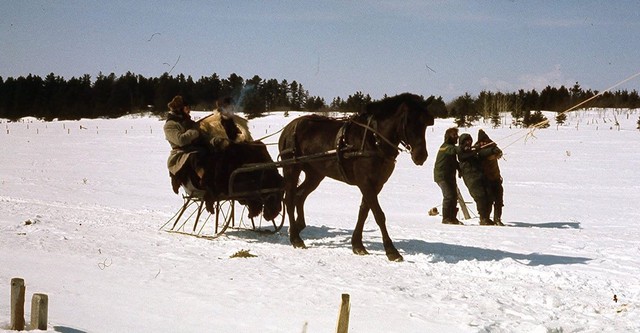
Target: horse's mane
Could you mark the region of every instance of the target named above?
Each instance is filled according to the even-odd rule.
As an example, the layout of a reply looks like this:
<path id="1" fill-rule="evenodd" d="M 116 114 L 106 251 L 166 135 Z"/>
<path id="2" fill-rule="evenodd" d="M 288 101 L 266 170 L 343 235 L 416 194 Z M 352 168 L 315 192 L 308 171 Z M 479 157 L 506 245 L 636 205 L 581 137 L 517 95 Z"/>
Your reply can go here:
<path id="1" fill-rule="evenodd" d="M 392 115 L 394 113 L 398 106 L 404 103 L 408 104 L 411 108 L 418 108 L 421 106 L 426 109 L 427 103 L 422 96 L 409 93 L 404 93 L 392 97 L 388 97 L 378 101 L 369 103 L 362 111 L 358 113 L 358 116 L 367 116 L 371 115 L 377 118 L 385 118 Z"/>

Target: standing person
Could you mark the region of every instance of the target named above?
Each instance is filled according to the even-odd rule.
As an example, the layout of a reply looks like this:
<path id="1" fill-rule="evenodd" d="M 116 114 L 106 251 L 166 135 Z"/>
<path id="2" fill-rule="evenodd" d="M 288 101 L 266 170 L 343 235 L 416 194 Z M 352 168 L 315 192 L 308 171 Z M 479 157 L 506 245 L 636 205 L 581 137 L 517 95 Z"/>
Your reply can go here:
<path id="1" fill-rule="evenodd" d="M 198 144 L 197 140 L 200 136 L 197 123 L 192 120 L 190 116 L 190 106 L 184 103 L 182 96 L 176 95 L 168 104 L 169 111 L 167 114 L 167 119 L 163 127 L 166 139 L 172 148 L 168 158 L 167 163 L 171 179 L 173 191 L 177 194 L 180 186 L 183 183 L 195 172 L 198 179 L 191 179 L 194 186 L 202 186 L 202 179 L 204 176 L 204 161 L 208 150 L 202 145 Z M 187 166 L 193 171 L 189 174 Z"/>
<path id="2" fill-rule="evenodd" d="M 502 207 L 504 206 L 503 197 L 503 179 L 502 179 L 498 163 L 498 159 L 502 157 L 502 152 L 498 147 L 496 143 L 492 141 L 484 131 L 480 128 L 478 135 L 477 145 L 479 150 L 478 153 L 481 163 L 481 167 L 485 178 L 485 184 L 489 198 L 489 207 L 493 206 L 493 220 L 497 226 L 504 226 L 501 219 L 502 213 Z"/>
<path id="3" fill-rule="evenodd" d="M 481 162 L 478 156 L 478 152 L 477 147 L 471 145 L 473 140 L 470 134 L 464 133 L 460 135 L 458 149 L 457 153 L 460 166 L 460 170 L 463 180 L 475 202 L 480 216 L 480 225 L 496 225 L 489 217 L 491 209 L 491 203 L 488 196 L 485 183 L 485 178 L 482 169 Z"/>
<path id="4" fill-rule="evenodd" d="M 434 167 L 434 180 L 441 189 L 443 197 L 442 204 L 442 208 L 443 224 L 464 224 L 456 218 L 457 191 L 456 176 L 456 172 L 459 168 L 458 162 L 456 158 L 456 143 L 458 139 L 458 128 L 448 128 L 445 133 L 443 143 L 439 148 Z"/>

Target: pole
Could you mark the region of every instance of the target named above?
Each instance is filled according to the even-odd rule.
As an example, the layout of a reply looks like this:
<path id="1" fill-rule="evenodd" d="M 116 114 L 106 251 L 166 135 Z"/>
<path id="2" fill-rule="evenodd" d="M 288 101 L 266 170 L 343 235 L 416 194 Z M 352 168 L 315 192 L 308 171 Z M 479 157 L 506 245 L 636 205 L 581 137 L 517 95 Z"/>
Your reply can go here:
<path id="1" fill-rule="evenodd" d="M 471 218 L 467 207 L 463 197 L 458 187 L 456 185 L 457 197 L 458 203 L 460 206 L 464 216 L 465 220 L 467 220 Z"/>

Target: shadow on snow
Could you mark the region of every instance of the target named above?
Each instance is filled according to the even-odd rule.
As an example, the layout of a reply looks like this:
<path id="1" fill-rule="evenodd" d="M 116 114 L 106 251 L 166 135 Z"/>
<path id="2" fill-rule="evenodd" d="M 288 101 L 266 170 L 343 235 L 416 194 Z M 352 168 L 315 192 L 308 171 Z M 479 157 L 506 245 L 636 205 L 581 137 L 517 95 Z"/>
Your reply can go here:
<path id="1" fill-rule="evenodd" d="M 80 330 L 75 328 L 64 326 L 55 326 L 53 327 L 55 332 L 68 333 L 84 333 L 87 331 Z"/>
<path id="2" fill-rule="evenodd" d="M 533 228 L 545 228 L 568 229 L 581 229 L 580 222 L 558 222 L 536 223 L 514 222 L 508 222 L 508 226 L 514 227 Z"/>
<path id="3" fill-rule="evenodd" d="M 592 258 L 554 255 L 552 254 L 532 253 L 526 254 L 462 245 L 439 243 L 432 243 L 419 240 L 400 240 L 395 242 L 406 254 L 413 255 L 421 254 L 434 256 L 432 262 L 437 262 L 456 263 L 462 261 L 469 261 L 473 260 L 482 261 L 499 261 L 505 259 L 511 259 L 524 265 L 531 266 L 537 266 L 542 265 L 546 266 L 555 265 L 580 264 L 586 264 Z"/>
<path id="4" fill-rule="evenodd" d="M 490 249 L 464 245 L 448 244 L 437 242 L 428 242 L 417 239 L 398 239 L 393 242 L 407 255 L 429 255 L 433 256 L 432 262 L 444 262 L 454 264 L 463 261 L 499 261 L 505 259 L 511 259 L 524 265 L 531 266 L 541 266 L 576 264 L 584 264 L 593 259 L 584 257 L 555 255 L 551 254 L 535 253 L 524 254 L 494 249 Z M 309 247 L 336 248 L 343 248 L 350 251 L 352 230 L 336 228 L 325 226 L 307 226 L 304 231 L 305 238 L 309 240 Z M 288 229 L 285 225 L 279 233 L 261 233 L 244 230 L 236 230 L 226 233 L 230 236 L 241 238 L 249 242 L 259 242 L 290 246 L 288 236 Z M 370 251 L 385 252 L 379 237 L 366 237 L 365 245 Z M 573 225 L 572 228 L 579 228 L 579 223 L 571 223 L 560 222 L 556 223 L 531 224 L 532 227 L 567 228 L 566 225 Z M 522 228 L 530 225 L 522 223 Z M 373 230 L 365 230 L 366 234 Z"/>

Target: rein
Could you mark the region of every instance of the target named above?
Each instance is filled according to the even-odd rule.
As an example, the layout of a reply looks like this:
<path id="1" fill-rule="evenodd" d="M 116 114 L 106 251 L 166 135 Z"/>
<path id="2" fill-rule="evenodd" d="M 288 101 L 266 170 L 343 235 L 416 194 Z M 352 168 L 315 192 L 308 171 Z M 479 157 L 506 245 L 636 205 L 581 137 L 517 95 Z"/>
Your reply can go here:
<path id="1" fill-rule="evenodd" d="M 400 143 L 405 149 L 399 147 L 388 139 L 378 131 L 372 127 L 367 124 L 364 124 L 352 119 L 349 121 L 365 129 L 370 131 L 394 149 L 400 152 L 410 152 L 412 148 L 403 141 L 405 140 L 401 140 Z M 406 132 L 406 111 L 403 117 L 405 121 L 403 121 L 403 132 Z M 371 123 L 372 116 L 368 116 L 368 123 Z M 405 137 L 406 141 L 406 133 L 403 133 Z M 366 136 L 366 130 L 364 135 Z"/>
<path id="2" fill-rule="evenodd" d="M 260 138 L 256 140 L 253 141 L 261 141 L 268 138 L 273 136 L 283 131 L 285 129 L 283 128 L 271 134 L 269 134 Z"/>

